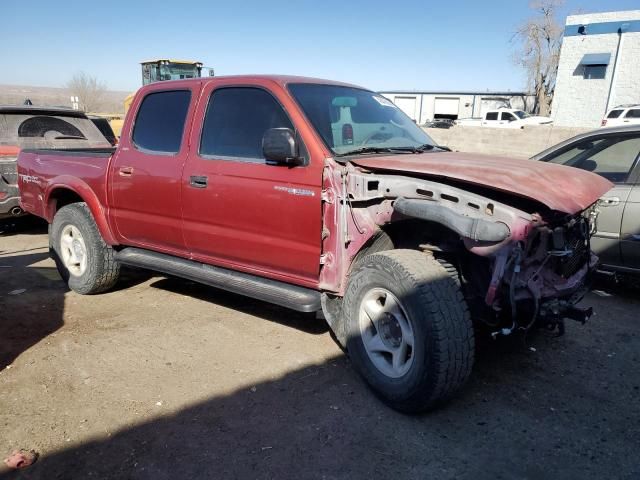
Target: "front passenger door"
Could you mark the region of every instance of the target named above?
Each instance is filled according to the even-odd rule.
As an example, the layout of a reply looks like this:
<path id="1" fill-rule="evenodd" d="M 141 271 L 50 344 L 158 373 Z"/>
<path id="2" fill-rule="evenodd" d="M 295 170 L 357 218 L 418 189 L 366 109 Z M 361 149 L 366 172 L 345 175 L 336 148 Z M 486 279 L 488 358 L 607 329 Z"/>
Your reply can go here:
<path id="1" fill-rule="evenodd" d="M 203 117 L 200 135 L 194 129 L 191 152 L 183 173 L 183 220 L 185 240 L 193 258 L 205 262 L 241 270 L 293 283 L 311 286 L 317 285 L 321 244 L 321 209 L 322 159 L 309 158 L 300 139 L 301 153 L 307 164 L 293 167 L 267 163 L 262 152 L 262 137 L 269 128 L 286 128 L 297 130 L 282 103 L 272 91 L 254 86 L 225 86 L 213 89 L 211 83 L 203 93 L 203 98 L 209 97 Z"/>

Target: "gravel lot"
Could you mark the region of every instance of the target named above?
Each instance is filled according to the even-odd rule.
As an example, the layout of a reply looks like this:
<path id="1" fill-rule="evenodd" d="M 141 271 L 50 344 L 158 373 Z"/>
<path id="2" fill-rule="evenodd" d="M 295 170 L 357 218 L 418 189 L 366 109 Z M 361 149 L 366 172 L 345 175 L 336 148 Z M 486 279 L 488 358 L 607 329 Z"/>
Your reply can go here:
<path id="1" fill-rule="evenodd" d="M 586 326 L 568 322 L 566 336 L 558 338 L 537 335 L 518 341 L 481 343 L 472 380 L 454 402 L 426 416 L 405 416 L 388 409 L 372 396 L 331 338 L 323 323 L 308 316 L 199 285 L 130 270 L 118 291 L 85 298 L 66 290 L 47 254 L 46 225 L 24 221 L 17 227 L 0 228 L 0 454 L 19 447 L 39 451 L 39 462 L 18 474 L 1 470 L 2 478 L 101 478 L 172 479 L 182 478 L 411 479 L 533 479 L 640 478 L 640 290 L 609 286 L 585 299 L 597 313 Z"/>

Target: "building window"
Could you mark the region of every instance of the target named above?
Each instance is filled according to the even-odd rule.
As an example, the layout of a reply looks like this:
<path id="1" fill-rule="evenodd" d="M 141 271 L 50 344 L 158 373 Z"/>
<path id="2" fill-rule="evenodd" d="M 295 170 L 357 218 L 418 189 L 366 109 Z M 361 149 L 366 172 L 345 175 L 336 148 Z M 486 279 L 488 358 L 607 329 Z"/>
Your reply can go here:
<path id="1" fill-rule="evenodd" d="M 606 75 L 607 65 L 584 65 L 583 76 L 584 79 L 604 79 Z"/>

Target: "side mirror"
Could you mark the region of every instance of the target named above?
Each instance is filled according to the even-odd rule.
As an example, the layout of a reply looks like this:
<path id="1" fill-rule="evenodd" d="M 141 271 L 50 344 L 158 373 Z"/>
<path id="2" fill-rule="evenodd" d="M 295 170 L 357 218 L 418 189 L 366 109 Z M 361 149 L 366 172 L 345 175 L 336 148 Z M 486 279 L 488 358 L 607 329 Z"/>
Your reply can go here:
<path id="1" fill-rule="evenodd" d="M 288 128 L 271 128 L 266 131 L 263 136 L 262 143 L 263 155 L 267 161 L 290 166 L 301 165 L 301 159 L 298 154 L 298 150 L 294 132 Z"/>

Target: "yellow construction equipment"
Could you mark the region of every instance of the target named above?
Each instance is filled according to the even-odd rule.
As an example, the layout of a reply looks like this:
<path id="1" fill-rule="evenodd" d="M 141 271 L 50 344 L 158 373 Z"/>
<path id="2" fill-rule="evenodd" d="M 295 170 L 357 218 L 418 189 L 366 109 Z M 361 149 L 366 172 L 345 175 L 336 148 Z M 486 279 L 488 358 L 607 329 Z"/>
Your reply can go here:
<path id="1" fill-rule="evenodd" d="M 201 62 L 195 61 L 168 59 L 154 59 L 141 62 L 142 82 L 142 86 L 152 83 L 160 81 L 194 78 L 201 78 L 204 70 L 209 77 L 214 75 L 214 69 L 204 67 Z M 110 124 L 116 135 L 119 139 L 125 116 L 135 95 L 135 92 L 128 95 L 124 101 L 124 114 L 119 117 L 110 119 Z"/>

